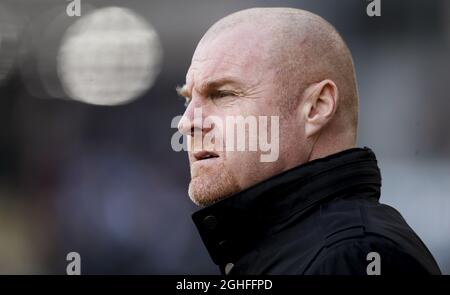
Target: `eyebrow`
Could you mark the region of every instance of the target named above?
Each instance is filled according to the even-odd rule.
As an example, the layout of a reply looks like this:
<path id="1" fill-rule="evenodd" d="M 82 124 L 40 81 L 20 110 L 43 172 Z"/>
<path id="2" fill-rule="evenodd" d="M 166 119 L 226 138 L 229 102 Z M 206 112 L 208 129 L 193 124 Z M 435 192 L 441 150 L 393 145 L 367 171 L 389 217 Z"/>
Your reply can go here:
<path id="1" fill-rule="evenodd" d="M 234 77 L 229 76 L 231 77 L 223 77 L 223 78 L 207 80 L 200 85 L 199 90 L 200 93 L 205 93 L 212 90 L 222 86 L 230 84 L 231 85 L 235 85 L 241 88 L 243 84 L 240 82 Z M 180 87 L 180 86 L 176 88 L 176 90 L 179 96 L 190 98 L 191 96 L 191 92 L 187 85 L 185 83 L 184 85 Z"/>
<path id="2" fill-rule="evenodd" d="M 177 86 L 176 89 L 177 94 L 182 97 L 188 98 L 192 95 L 191 94 L 185 83 L 183 86 Z"/>

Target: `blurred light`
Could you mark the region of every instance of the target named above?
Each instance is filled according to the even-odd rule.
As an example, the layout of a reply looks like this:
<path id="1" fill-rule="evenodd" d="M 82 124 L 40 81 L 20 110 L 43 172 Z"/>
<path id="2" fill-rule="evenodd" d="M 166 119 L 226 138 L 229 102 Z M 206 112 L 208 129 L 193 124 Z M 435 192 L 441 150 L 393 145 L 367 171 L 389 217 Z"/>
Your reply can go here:
<path id="1" fill-rule="evenodd" d="M 42 98 L 68 98 L 63 88 L 57 70 L 57 57 L 60 50 L 62 39 L 68 28 L 80 18 L 70 17 L 66 14 L 66 3 L 61 4 L 44 10 L 42 13 L 37 13 L 28 21 L 21 39 L 18 55 L 19 68 L 26 91 L 32 96 Z M 96 8 L 90 4 L 86 3 L 80 7 L 82 15 L 87 15 Z"/>
<path id="2" fill-rule="evenodd" d="M 162 51 L 157 33 L 144 19 L 128 9 L 116 7 L 99 9 L 81 18 L 68 29 L 63 39 L 58 56 L 58 74 L 67 95 L 76 100 L 97 105 L 116 105 L 126 103 L 136 98 L 151 87 L 159 71 L 162 55 Z"/>

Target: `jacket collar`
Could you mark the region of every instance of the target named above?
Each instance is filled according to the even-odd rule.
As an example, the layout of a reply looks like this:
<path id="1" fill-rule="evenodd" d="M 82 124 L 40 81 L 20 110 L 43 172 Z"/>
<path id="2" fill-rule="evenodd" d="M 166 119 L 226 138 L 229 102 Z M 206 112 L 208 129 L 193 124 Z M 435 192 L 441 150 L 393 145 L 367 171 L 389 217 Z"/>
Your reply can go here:
<path id="1" fill-rule="evenodd" d="M 288 219 L 294 215 L 302 214 L 315 206 L 338 196 L 341 197 L 358 186 L 363 186 L 369 189 L 378 199 L 381 183 L 381 178 L 374 153 L 368 147 L 350 149 L 322 158 L 311 161 L 277 175 L 245 190 L 198 211 L 191 216 L 213 261 L 222 268 L 228 263 L 233 263 L 249 250 L 264 236 L 279 230 Z"/>

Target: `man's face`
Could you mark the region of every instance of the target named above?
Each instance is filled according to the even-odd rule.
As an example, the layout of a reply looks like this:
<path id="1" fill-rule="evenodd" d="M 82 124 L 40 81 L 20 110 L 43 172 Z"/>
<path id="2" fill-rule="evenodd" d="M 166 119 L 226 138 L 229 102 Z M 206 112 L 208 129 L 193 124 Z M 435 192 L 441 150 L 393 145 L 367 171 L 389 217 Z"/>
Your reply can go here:
<path id="1" fill-rule="evenodd" d="M 214 123 L 204 127 L 205 118 L 213 116 L 223 122 L 231 116 L 255 117 L 257 121 L 260 116 L 267 116 L 269 123 L 266 129 L 270 129 L 271 116 L 280 116 L 280 128 L 283 124 L 279 111 L 279 86 L 276 78 L 276 70 L 269 61 L 267 44 L 261 41 L 268 37 L 258 30 L 242 27 L 230 30 L 200 43 L 194 54 L 191 65 L 186 76 L 186 84 L 182 90 L 182 94 L 187 100 L 187 108 L 179 125 L 180 132 L 189 136 L 189 157 L 191 177 L 189 188 L 190 198 L 198 205 L 206 206 L 240 191 L 267 178 L 284 170 L 285 164 L 281 156 L 277 161 L 267 162 L 262 162 L 259 146 L 257 151 L 243 151 L 229 150 L 226 146 L 221 152 L 214 144 L 220 137 L 222 142 L 226 142 L 228 133 Z M 247 143 L 249 138 L 255 139 L 258 135 L 246 131 L 245 139 Z M 201 118 L 194 118 L 194 112 L 198 114 L 201 109 Z M 215 137 L 214 141 L 204 140 L 206 136 Z M 194 132 L 201 136 L 201 141 L 195 139 Z M 280 141 L 285 137 L 285 132 L 280 132 Z M 268 131 L 269 141 L 271 135 Z"/>

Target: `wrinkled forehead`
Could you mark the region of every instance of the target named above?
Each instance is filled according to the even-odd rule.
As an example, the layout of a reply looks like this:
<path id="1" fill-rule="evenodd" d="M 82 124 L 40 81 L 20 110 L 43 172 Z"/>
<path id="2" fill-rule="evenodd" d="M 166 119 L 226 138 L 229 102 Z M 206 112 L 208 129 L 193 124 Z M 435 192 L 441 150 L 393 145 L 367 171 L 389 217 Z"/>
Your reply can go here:
<path id="1" fill-rule="evenodd" d="M 244 80 L 259 80 L 267 72 L 270 58 L 269 53 L 269 46 L 267 36 L 251 27 L 242 26 L 223 31 L 214 36 L 207 36 L 200 41 L 193 56 L 190 67 L 187 73 L 186 80 L 187 84 L 197 83 L 207 79 L 211 79 L 215 78 L 219 79 L 223 76 L 230 76 L 239 77 Z"/>

